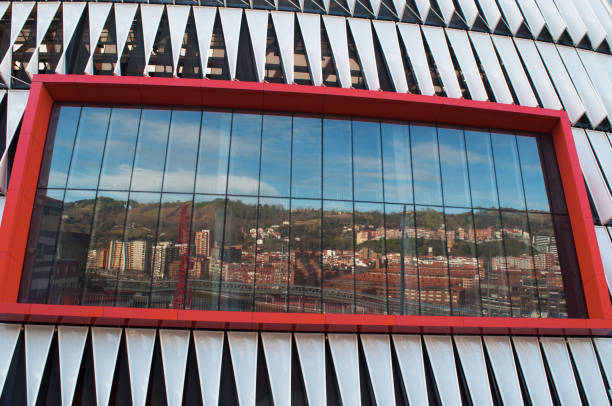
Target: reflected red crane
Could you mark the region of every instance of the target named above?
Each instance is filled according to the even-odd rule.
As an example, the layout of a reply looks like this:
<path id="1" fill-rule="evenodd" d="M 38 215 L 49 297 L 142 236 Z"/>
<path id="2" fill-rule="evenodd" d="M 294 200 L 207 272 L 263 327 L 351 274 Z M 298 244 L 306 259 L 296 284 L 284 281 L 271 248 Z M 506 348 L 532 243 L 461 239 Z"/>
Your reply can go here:
<path id="1" fill-rule="evenodd" d="M 176 244 L 179 248 L 180 264 L 177 281 L 173 298 L 173 308 L 178 309 L 183 309 L 185 306 L 190 307 L 190 298 L 187 297 L 187 280 L 189 264 L 190 250 L 190 232 L 189 227 L 190 223 L 189 214 L 189 206 L 186 202 L 181 208 L 179 214 L 178 232 Z"/>

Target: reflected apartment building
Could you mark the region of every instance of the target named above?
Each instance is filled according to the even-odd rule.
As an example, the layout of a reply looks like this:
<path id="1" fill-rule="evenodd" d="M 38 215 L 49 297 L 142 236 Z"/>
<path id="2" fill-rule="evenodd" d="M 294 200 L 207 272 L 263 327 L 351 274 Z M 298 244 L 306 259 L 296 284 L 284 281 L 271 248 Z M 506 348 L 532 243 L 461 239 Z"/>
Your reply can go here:
<path id="1" fill-rule="evenodd" d="M 608 0 L 227 0 L 59 2 L 29 1 L 0 3 L 0 128 L 7 133 L 0 143 L 0 347 L 0 405 L 442 405 L 609 405 L 612 401 L 612 72 L 612 8 Z"/>

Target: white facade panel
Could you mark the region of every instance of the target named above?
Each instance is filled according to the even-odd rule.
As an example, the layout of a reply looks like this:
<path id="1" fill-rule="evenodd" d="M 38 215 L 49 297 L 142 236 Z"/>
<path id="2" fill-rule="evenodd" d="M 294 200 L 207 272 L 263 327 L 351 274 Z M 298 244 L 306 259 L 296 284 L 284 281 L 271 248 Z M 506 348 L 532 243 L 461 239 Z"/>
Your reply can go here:
<path id="1" fill-rule="evenodd" d="M 121 75 L 121 69 L 120 62 L 123 51 L 138 7 L 138 4 L 127 4 L 119 3 L 114 5 L 115 20 L 117 49 L 117 56 L 114 74 Z"/>
<path id="2" fill-rule="evenodd" d="M 299 13 L 297 16 L 298 22 L 304 43 L 306 51 L 311 78 L 313 85 L 318 86 L 322 85 L 323 81 L 322 76 L 321 51 L 321 37 L 320 18 L 318 14 L 305 14 Z"/>
<path id="3" fill-rule="evenodd" d="M 478 9 L 475 3 L 475 0 L 458 0 L 458 3 L 465 18 L 468 28 L 472 28 L 475 23 L 477 18 L 479 14 Z"/>
<path id="4" fill-rule="evenodd" d="M 189 8 L 183 6 L 171 5 L 166 6 L 167 11 L 171 43 L 173 66 L 173 72 L 174 76 L 177 76 L 177 67 L 180 55 L 190 10 Z"/>
<path id="5" fill-rule="evenodd" d="M 492 39 L 506 71 L 509 79 L 520 104 L 526 106 L 535 107 L 539 104 L 533 92 L 526 73 L 524 69 L 517 51 L 511 38 L 504 36 L 493 35 Z"/>
<path id="6" fill-rule="evenodd" d="M 394 22 L 378 20 L 374 20 L 373 25 L 380 44 L 382 49 L 383 56 L 387 65 L 395 91 L 401 93 L 407 93 L 408 87 L 400 48 L 397 33 L 396 26 Z"/>
<path id="7" fill-rule="evenodd" d="M 417 83 L 421 93 L 425 95 L 434 95 L 435 92 L 430 72 L 430 68 L 428 63 L 420 30 L 418 25 L 397 23 L 397 25 L 412 68 L 414 71 Z"/>
<path id="8" fill-rule="evenodd" d="M 612 296 L 612 241 L 607 229 L 605 226 L 595 226 L 596 235 L 601 256 L 607 284 L 609 292 Z"/>
<path id="9" fill-rule="evenodd" d="M 468 36 L 465 30 L 446 29 L 446 33 L 450 42 L 452 48 L 460 66 L 464 78 L 469 90 L 472 99 L 484 101 L 488 99 L 486 91 L 475 59 L 472 50 Z"/>
<path id="10" fill-rule="evenodd" d="M 12 60 L 13 46 L 35 4 L 34 2 L 17 2 L 12 3 L 11 12 L 11 17 L 10 34 L 7 51 L 3 57 L 2 61 L 0 63 L 0 75 L 5 84 L 9 87 L 11 86 Z"/>
<path id="11" fill-rule="evenodd" d="M 554 40 L 558 41 L 562 34 L 563 34 L 567 27 L 565 22 L 561 16 L 553 0 L 536 0 L 537 4 L 546 22 L 548 28 Z"/>
<path id="12" fill-rule="evenodd" d="M 249 10 L 245 10 L 247 25 L 248 25 L 257 76 L 258 81 L 262 82 L 265 77 L 266 49 L 267 42 L 268 12 L 263 10 Z"/>
<path id="13" fill-rule="evenodd" d="M 536 4 L 535 0 L 517 0 L 517 4 L 518 3 L 525 17 L 528 26 L 531 32 L 536 39 L 540 34 L 546 25 L 546 23 L 537 5 Z"/>
<path id="14" fill-rule="evenodd" d="M 553 404 L 542 356 L 539 343 L 537 337 L 519 336 L 514 336 L 512 339 L 521 370 L 526 384 L 529 397 L 533 405 L 552 406 Z"/>
<path id="15" fill-rule="evenodd" d="M 513 103 L 513 99 L 507 84 L 496 54 L 489 34 L 476 32 L 471 31 L 469 35 L 482 65 L 497 102 L 502 103 L 509 104 Z"/>
<path id="16" fill-rule="evenodd" d="M 346 88 L 351 88 L 351 79 L 349 58 L 348 49 L 348 42 L 346 24 L 345 18 L 336 16 L 329 16 L 323 15 L 323 22 L 329 39 L 331 50 L 333 56 L 338 77 L 341 87 Z"/>
<path id="17" fill-rule="evenodd" d="M 440 401 L 443 406 L 461 405 L 461 396 L 459 387 L 452 342 L 450 336 L 442 336 L 425 336 L 423 337 L 433 372 L 435 383 L 439 390 Z"/>
<path id="18" fill-rule="evenodd" d="M 275 405 L 291 405 L 291 362 L 292 346 L 291 333 L 269 333 L 261 333 L 261 337 L 264 351 L 273 400 Z"/>
<path id="19" fill-rule="evenodd" d="M 72 40 L 74 33 L 84 11 L 86 4 L 85 2 L 75 2 L 71 3 L 65 2 L 62 5 L 62 43 L 63 41 L 62 49 L 62 53 L 56 67 L 55 73 L 64 74 L 66 73 L 65 59 L 67 48 Z"/>
<path id="20" fill-rule="evenodd" d="M 423 352 L 420 335 L 404 335 L 394 334 L 392 338 L 400 369 L 403 382 L 409 402 L 409 404 L 421 405 L 428 406 L 428 398 L 425 374 Z"/>
<path id="21" fill-rule="evenodd" d="M 148 75 L 148 65 L 153 49 L 154 43 L 158 30 L 164 8 L 164 5 L 154 4 L 140 4 L 141 18 L 141 22 L 143 33 L 144 54 L 145 62 L 144 75 Z"/>
<path id="22" fill-rule="evenodd" d="M 310 405 L 323 405 L 327 402 L 326 383 L 325 348 L 325 338 L 324 334 L 314 333 L 294 333 L 294 336 L 302 373 L 307 400 Z"/>
<path id="23" fill-rule="evenodd" d="M 572 0 L 555 0 L 558 9 L 567 24 L 567 29 L 570 36 L 576 45 L 579 44 L 587 33 L 587 28 Z"/>
<path id="24" fill-rule="evenodd" d="M 436 64 L 436 67 L 439 73 L 446 93 L 448 97 L 457 98 L 462 98 L 462 93 L 457 78 L 452 60 L 449 51 L 446 40 L 446 37 L 442 28 L 430 26 L 422 26 L 422 30 L 430 49 Z"/>
<path id="25" fill-rule="evenodd" d="M 159 334 L 166 392 L 167 406 L 181 406 L 182 404 L 187 362 L 190 335 L 188 330 L 170 330 L 160 329 Z"/>
<path id="26" fill-rule="evenodd" d="M 237 393 L 238 397 L 238 401 L 241 406 L 255 405 L 256 395 L 256 382 L 258 342 L 258 332 L 232 332 L 227 333 Z"/>
<path id="27" fill-rule="evenodd" d="M 148 329 L 126 328 L 125 333 L 131 392 L 132 405 L 137 406 L 145 406 L 149 384 L 149 380 L 152 363 L 156 332 L 154 329 Z"/>
<path id="28" fill-rule="evenodd" d="M 205 77 L 207 72 L 209 52 L 211 43 L 216 13 L 216 8 L 208 7 L 198 7 L 192 7 L 193 12 L 199 51 L 200 61 L 203 73 L 203 77 Z"/>
<path id="29" fill-rule="evenodd" d="M 89 29 L 90 51 L 90 55 L 85 70 L 85 74 L 94 74 L 93 65 L 93 56 L 102 31 L 111 9 L 112 3 L 88 3 Z"/>
<path id="30" fill-rule="evenodd" d="M 511 343 L 509 337 L 505 336 L 486 336 L 483 337 L 498 387 L 500 392 L 500 396 L 504 404 L 513 405 L 523 405 L 523 401 Z"/>
<path id="31" fill-rule="evenodd" d="M 455 336 L 454 339 L 459 357 L 469 390 L 469 394 L 473 404 L 477 406 L 493 405 L 493 401 L 487 372 L 486 363 L 480 336 Z"/>
<path id="32" fill-rule="evenodd" d="M 604 59 L 602 54 L 584 50 L 578 50 L 578 54 L 583 65 L 587 72 L 590 79 L 606 108 L 608 117 L 612 117 L 612 71 L 607 72 L 606 67 L 603 62 Z"/>
<path id="33" fill-rule="evenodd" d="M 545 356 L 559 400 L 562 406 L 573 406 L 582 404 L 573 372 L 570 357 L 566 345 L 565 339 L 561 337 L 542 337 L 540 339 Z"/>
<path id="34" fill-rule="evenodd" d="M 222 361 L 224 341 L 224 333 L 221 331 L 193 331 L 193 335 L 194 345 L 198 367 L 198 372 L 203 406 L 215 406 L 219 404 L 219 397 Z"/>
<path id="35" fill-rule="evenodd" d="M 394 383 L 392 365 L 391 349 L 388 335 L 382 334 L 362 334 L 360 335 L 369 374 L 377 406 L 395 406 L 396 402 L 394 388 Z"/>
<path id="36" fill-rule="evenodd" d="M 608 185 L 612 187 L 612 147 L 606 133 L 597 131 L 587 130 L 587 135 L 591 145 Z"/>
<path id="37" fill-rule="evenodd" d="M 508 24 L 508 26 L 512 34 L 516 34 L 522 25 L 524 20 L 520 10 L 519 9 L 516 0 L 499 0 L 499 4 Z"/>
<path id="38" fill-rule="evenodd" d="M 497 6 L 495 0 L 477 0 L 484 14 L 485 19 L 491 31 L 495 30 L 501 19 L 501 14 Z"/>
<path id="39" fill-rule="evenodd" d="M 36 41 L 35 48 L 32 54 L 32 56 L 28 64 L 26 71 L 30 77 L 34 74 L 37 74 L 39 69 L 38 60 L 39 48 L 49 28 L 51 23 L 59 8 L 61 2 L 36 2 L 37 9 L 36 26 Z M 0 15 L 2 15 L 1 11 Z"/>
<path id="40" fill-rule="evenodd" d="M 589 1 L 579 0 L 573 0 L 575 6 L 587 28 L 587 34 L 593 48 L 597 49 L 607 37 L 607 33 L 600 21 Z"/>
<path id="41" fill-rule="evenodd" d="M 328 341 L 330 348 L 337 379 L 338 379 L 338 388 L 341 399 L 342 405 L 361 405 L 361 394 L 360 390 L 356 390 L 360 384 L 359 359 L 357 338 L 357 334 L 328 334 Z"/>
<path id="42" fill-rule="evenodd" d="M 108 406 L 112 388 L 113 380 L 122 332 L 121 328 L 101 327 L 91 327 L 91 334 L 94 370 L 94 378 L 96 394 L 96 402 L 97 406 Z"/>
<path id="43" fill-rule="evenodd" d="M 62 406 L 69 406 L 73 404 L 73 399 L 85 346 L 88 330 L 88 326 L 58 326 L 58 342 L 59 356 L 60 384 L 61 400 Z"/>
<path id="44" fill-rule="evenodd" d="M 588 404 L 592 406 L 605 406 L 609 405 L 608 395 L 605 388 L 595 352 L 590 338 L 567 337 L 567 341 L 584 391 Z"/>
<path id="45" fill-rule="evenodd" d="M 31 406 L 36 405 L 40 387 L 42 381 L 46 363 L 55 328 L 51 325 L 25 325 L 25 353 L 26 397 L 26 405 Z"/>
<path id="46" fill-rule="evenodd" d="M 4 349 L 0 353 L 0 394 L 2 393 L 15 350 L 22 326 L 18 324 L 12 324 L 0 323 L 0 346 Z"/>
<path id="47" fill-rule="evenodd" d="M 380 86 L 378 74 L 378 68 L 376 62 L 372 32 L 370 20 L 358 18 L 349 18 L 348 21 L 351 32 L 354 39 L 364 79 L 369 90 L 379 90 Z"/>
<path id="48" fill-rule="evenodd" d="M 294 32 L 295 34 L 294 25 L 295 16 L 293 13 L 273 11 L 271 15 L 279 46 L 281 61 L 285 82 L 290 84 L 294 82 Z"/>
<path id="49" fill-rule="evenodd" d="M 226 55 L 229 67 L 230 75 L 231 80 L 235 79 L 239 39 L 242 20 L 242 9 L 226 8 L 219 8 L 219 14 L 222 28 L 226 51 Z"/>

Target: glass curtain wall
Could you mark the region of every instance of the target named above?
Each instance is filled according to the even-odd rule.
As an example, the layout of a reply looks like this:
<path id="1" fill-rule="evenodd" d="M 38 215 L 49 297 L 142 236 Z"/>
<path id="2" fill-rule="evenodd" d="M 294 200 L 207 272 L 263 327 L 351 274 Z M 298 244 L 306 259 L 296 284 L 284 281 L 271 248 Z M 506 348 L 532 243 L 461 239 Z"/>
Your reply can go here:
<path id="1" fill-rule="evenodd" d="M 21 302 L 139 307 L 248 311 L 532 317 L 585 317 L 584 298 L 566 300 L 566 290 L 582 292 L 563 194 L 558 187 L 560 178 L 548 136 L 351 118 L 233 111 L 59 105 L 54 109 L 38 186 L 20 292 Z"/>

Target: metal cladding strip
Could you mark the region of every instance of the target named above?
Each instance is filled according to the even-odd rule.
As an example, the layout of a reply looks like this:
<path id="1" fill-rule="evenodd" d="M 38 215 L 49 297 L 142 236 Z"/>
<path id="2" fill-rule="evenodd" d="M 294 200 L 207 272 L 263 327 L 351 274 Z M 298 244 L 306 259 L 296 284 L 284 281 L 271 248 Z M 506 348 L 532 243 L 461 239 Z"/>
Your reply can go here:
<path id="1" fill-rule="evenodd" d="M 208 64 L 208 60 L 210 47 L 216 14 L 216 8 L 210 7 L 205 7 L 195 6 L 192 8 L 193 12 L 198 42 L 200 60 L 203 73 L 203 77 L 205 77 Z"/>
<path id="2" fill-rule="evenodd" d="M 567 27 L 565 22 L 561 16 L 553 1 L 554 0 L 537 0 L 537 4 L 546 22 L 548 28 L 555 42 L 558 41 L 561 36 L 565 31 Z"/>
<path id="3" fill-rule="evenodd" d="M 25 325 L 25 354 L 26 376 L 26 405 L 31 406 L 36 405 L 39 390 L 54 332 L 55 327 L 51 325 Z"/>
<path id="4" fill-rule="evenodd" d="M 500 12 L 495 1 L 496 0 L 477 0 L 484 14 L 485 19 L 489 27 L 492 32 L 496 29 L 502 17 Z"/>
<path id="5" fill-rule="evenodd" d="M 604 226 L 595 226 L 596 235 L 600 252 L 602 259 L 604 270 L 609 291 L 612 296 L 612 242 L 610 236 L 608 232 Z"/>
<path id="6" fill-rule="evenodd" d="M 344 17 L 323 15 L 322 19 L 329 39 L 331 50 L 334 60 L 334 64 L 336 68 L 341 87 L 346 88 L 351 88 L 351 79 L 349 58 L 348 49 L 348 42 L 346 26 L 346 21 Z"/>
<path id="7" fill-rule="evenodd" d="M 393 0 L 393 2 L 398 19 L 401 20 L 405 11 L 406 5 L 406 0 Z"/>
<path id="8" fill-rule="evenodd" d="M 439 336 L 427 336 L 423 336 L 432 369 L 438 393 L 442 406 L 458 405 L 462 404 L 461 395 L 459 386 L 451 337 L 443 335 Z"/>
<path id="9" fill-rule="evenodd" d="M 440 75 L 446 93 L 448 97 L 457 98 L 462 98 L 462 93 L 457 78 L 452 60 L 449 51 L 443 29 L 439 27 L 427 26 L 422 26 L 422 30 L 436 64 L 436 67 Z"/>
<path id="10" fill-rule="evenodd" d="M 349 25 L 356 47 L 359 60 L 364 78 L 368 88 L 368 90 L 380 90 L 380 86 L 378 74 L 378 69 L 376 62 L 372 32 L 371 23 L 369 19 L 355 18 L 349 18 L 348 21 Z M 379 68 L 384 69 L 384 67 Z"/>
<path id="11" fill-rule="evenodd" d="M 578 54 L 591 80 L 591 83 L 596 84 L 598 93 L 602 101 L 606 108 L 609 118 L 612 117 L 612 77 L 611 79 L 612 71 L 609 75 L 601 62 L 602 62 L 597 53 L 590 51 L 582 50 L 578 50 Z"/>
<path id="12" fill-rule="evenodd" d="M 260 10 L 250 10 L 245 10 L 246 18 L 250 36 L 254 59 L 258 81 L 262 82 L 265 77 L 266 49 L 267 33 L 269 15 L 268 11 Z"/>
<path id="13" fill-rule="evenodd" d="M 608 387 L 612 387 L 612 338 L 596 337 L 598 338 L 592 338 L 599 357 L 600 362 L 607 380 Z"/>
<path id="14" fill-rule="evenodd" d="M 224 331 L 195 331 L 194 329 L 193 334 L 194 344 L 198 367 L 199 379 L 203 406 L 219 405 L 219 396 L 224 340 Z"/>
<path id="15" fill-rule="evenodd" d="M 327 334 L 328 340 L 338 383 L 338 387 L 342 405 L 361 405 L 361 392 L 356 388 L 360 388 L 360 379 L 357 334 Z"/>
<path id="16" fill-rule="evenodd" d="M 9 1 L 1 1 L 0 4 L 0 18 L 2 18 L 7 10 L 9 6 L 12 3 Z"/>
<path id="17" fill-rule="evenodd" d="M 9 370 L 22 326 L 19 324 L 10 324 L 0 323 L 0 346 L 3 350 L 0 353 L 0 395 L 2 394 L 4 386 Z"/>
<path id="18" fill-rule="evenodd" d="M 537 50 L 534 41 L 518 38 L 514 38 L 514 42 L 520 54 L 522 60 L 533 83 L 544 108 L 559 110 L 564 109 L 558 97 Z"/>
<path id="19" fill-rule="evenodd" d="M 37 9 L 36 22 L 36 43 L 31 57 L 27 67 L 26 72 L 31 79 L 33 74 L 37 74 L 39 69 L 38 62 L 39 49 L 41 44 L 60 5 L 60 2 L 36 2 Z"/>
<path id="20" fill-rule="evenodd" d="M 378 17 L 379 12 L 382 0 L 370 0 L 370 1 L 372 8 L 373 13 L 376 18 Z"/>
<path id="21" fill-rule="evenodd" d="M 126 328 L 125 331 L 127 354 L 128 360 L 130 381 L 132 405 L 137 406 L 144 406 L 146 402 L 155 341 L 156 329 L 148 329 Z"/>
<path id="22" fill-rule="evenodd" d="M 438 5 L 442 14 L 442 15 L 444 22 L 448 25 L 450 24 L 453 16 L 454 16 L 455 10 L 454 5 L 452 0 L 437 0 Z"/>
<path id="23" fill-rule="evenodd" d="M 408 86 L 398 39 L 396 26 L 394 22 L 389 21 L 373 20 L 373 25 L 381 46 L 383 55 L 387 66 L 396 92 L 400 93 L 404 93 L 408 92 Z"/>
<path id="24" fill-rule="evenodd" d="M 353 15 L 354 13 L 356 2 L 356 0 L 346 0 L 348 8 L 350 15 Z"/>
<path id="25" fill-rule="evenodd" d="M 143 39 L 144 55 L 145 61 L 143 74 L 148 77 L 148 67 L 150 58 L 152 53 L 155 40 L 157 34 L 164 9 L 164 5 L 154 4 L 140 4 L 141 18 L 141 23 L 143 34 Z"/>
<path id="26" fill-rule="evenodd" d="M 29 94 L 29 90 L 14 90 L 12 89 L 8 91 L 7 109 L 6 136 L 6 148 L 9 148 L 22 118 L 26 107 Z"/>
<path id="27" fill-rule="evenodd" d="M 159 329 L 160 343 L 165 383 L 167 404 L 169 406 L 180 406 L 182 405 L 189 344 L 190 333 L 189 330 L 173 330 Z"/>
<path id="28" fill-rule="evenodd" d="M 321 53 L 321 37 L 320 16 L 316 14 L 297 13 L 297 18 L 304 43 L 311 77 L 313 85 L 318 86 L 322 85 L 323 81 L 322 76 Z"/>
<path id="29" fill-rule="evenodd" d="M 453 336 L 459 357 L 469 390 L 470 397 L 472 401 L 473 405 L 493 405 L 493 401 L 487 372 L 486 363 L 480 336 Z"/>
<path id="30" fill-rule="evenodd" d="M 121 75 L 121 64 L 119 63 L 124 49 L 138 6 L 138 4 L 115 3 L 114 6 L 115 23 L 116 31 L 117 53 L 117 57 L 114 72 L 115 75 Z"/>
<path id="31" fill-rule="evenodd" d="M 67 2 L 62 3 L 62 39 L 63 43 L 62 48 L 62 53 L 56 67 L 55 72 L 61 74 L 66 74 L 66 63 L 65 59 L 67 50 L 71 42 L 86 5 L 88 3 L 82 2 L 75 2 L 73 3 Z"/>
<path id="32" fill-rule="evenodd" d="M 589 1 L 579 0 L 573 0 L 575 8 L 576 8 L 587 27 L 587 33 L 593 49 L 597 49 L 605 40 L 607 36 L 607 33 L 594 10 Z"/>
<path id="33" fill-rule="evenodd" d="M 469 35 L 481 63 L 484 69 L 487 78 L 492 88 L 496 101 L 500 103 L 513 104 L 513 99 L 495 51 L 490 34 L 470 31 Z"/>
<path id="34" fill-rule="evenodd" d="M 479 14 L 478 9 L 475 3 L 475 0 L 458 0 L 458 3 L 465 18 L 465 20 L 469 28 L 471 29 L 475 23 L 477 19 Z"/>
<path id="35" fill-rule="evenodd" d="M 270 332 L 268 333 L 261 333 L 261 337 L 264 351 L 267 368 L 274 405 L 291 405 L 291 386 L 292 374 L 291 370 L 292 358 L 292 348 L 291 333 L 276 333 Z"/>
<path id="36" fill-rule="evenodd" d="M 608 116 L 607 111 L 597 91 L 593 85 L 575 49 L 570 47 L 562 46 L 557 46 L 557 49 L 570 76 L 586 108 L 587 115 L 594 127 L 598 127 Z"/>
<path id="37" fill-rule="evenodd" d="M 547 68 L 553 83 L 559 94 L 569 116 L 571 123 L 573 124 L 580 120 L 586 112 L 586 110 L 566 70 L 554 44 L 538 42 L 535 43 Z"/>
<path id="38" fill-rule="evenodd" d="M 415 74 L 417 83 L 421 94 L 426 95 L 434 95 L 435 92 L 429 66 L 425 52 L 424 45 L 422 39 L 421 32 L 418 25 L 399 23 L 397 25 L 412 68 Z"/>
<path id="39" fill-rule="evenodd" d="M 519 6 L 524 15 L 528 26 L 531 32 L 536 39 L 539 36 L 546 25 L 546 23 L 539 9 L 536 4 L 535 0 L 516 0 Z"/>
<path id="40" fill-rule="evenodd" d="M 383 406 L 387 405 L 392 406 L 396 405 L 392 364 L 391 349 L 389 339 L 389 335 L 383 334 L 360 334 L 361 341 L 366 361 L 377 406 Z"/>
<path id="41" fill-rule="evenodd" d="M 118 328 L 102 327 L 92 327 L 91 332 L 94 372 L 94 378 L 96 394 L 96 402 L 97 406 L 107 406 L 110 398 L 114 375 L 121 338 L 122 329 Z"/>
<path id="42" fill-rule="evenodd" d="M 516 0 L 499 0 L 499 5 L 506 19 L 509 28 L 512 34 L 516 35 L 524 21 L 523 17 L 520 10 L 517 5 Z"/>
<path id="43" fill-rule="evenodd" d="M 58 339 L 59 359 L 61 402 L 63 406 L 69 406 L 73 404 L 73 399 L 78 377 L 86 341 L 89 328 L 86 326 L 58 326 Z"/>
<path id="44" fill-rule="evenodd" d="M 612 17 L 604 5 L 601 0 L 587 0 L 593 9 L 595 13 L 602 25 L 606 31 L 608 44 L 612 46 Z"/>
<path id="45" fill-rule="evenodd" d="M 512 339 L 523 377 L 526 384 L 529 397 L 533 405 L 552 406 L 553 404 L 539 344 L 537 337 L 520 337 L 514 336 Z"/>
<path id="46" fill-rule="evenodd" d="M 567 341 L 577 370 L 588 404 L 592 406 L 601 405 L 609 405 L 608 397 L 594 349 L 590 338 L 567 337 Z"/>
<path id="47" fill-rule="evenodd" d="M 612 196 L 604 178 L 600 170 L 584 130 L 574 128 L 572 130 L 577 153 L 585 180 L 600 220 L 602 224 L 606 224 L 612 220 Z"/>
<path id="48" fill-rule="evenodd" d="M 421 20 L 424 22 L 426 21 L 430 12 L 431 7 L 430 0 L 415 0 L 416 7 L 420 16 Z"/>
<path id="49" fill-rule="evenodd" d="M 7 87 L 11 87 L 12 61 L 13 45 L 32 11 L 35 4 L 34 2 L 12 2 L 11 12 L 10 35 L 9 41 L 6 53 L 0 63 L 0 75 L 2 79 Z"/>
<path id="50" fill-rule="evenodd" d="M 570 36 L 576 45 L 580 43 L 587 33 L 587 27 L 581 17 L 572 0 L 555 0 L 558 9 L 567 24 L 567 29 Z"/>
<path id="51" fill-rule="evenodd" d="M 294 333 L 295 340 L 303 378 L 306 395 L 309 405 L 323 405 L 327 403 L 326 384 L 325 342 L 325 334 L 309 333 Z"/>
<path id="52" fill-rule="evenodd" d="M 483 337 L 500 394 L 503 404 L 514 405 L 523 405 L 523 400 L 512 349 L 509 336 L 487 336 Z"/>
<path id="53" fill-rule="evenodd" d="M 233 81 L 235 78 L 237 61 L 238 47 L 242 18 L 242 9 L 228 8 L 218 8 L 222 28 L 226 51 L 226 55 L 229 67 L 230 77 Z"/>
<path id="54" fill-rule="evenodd" d="M 588 138 L 589 139 L 593 150 L 609 186 L 612 190 L 612 147 L 606 133 L 597 131 L 586 130 Z"/>
<path id="55" fill-rule="evenodd" d="M 294 13 L 278 11 L 273 11 L 271 14 L 274 27 L 279 46 L 282 70 L 284 74 L 285 82 L 291 84 L 294 82 L 294 38 L 295 32 L 294 25 L 295 17 Z"/>
<path id="56" fill-rule="evenodd" d="M 572 370 L 573 370 L 569 354 L 566 345 L 565 339 L 560 337 L 541 337 L 540 340 L 544 353 L 561 406 L 573 406 L 582 404 L 576 381 Z"/>
<path id="57" fill-rule="evenodd" d="M 258 332 L 229 332 L 227 333 L 238 399 L 238 402 L 240 406 L 255 405 L 256 397 L 257 356 L 258 350 Z"/>
<path id="58" fill-rule="evenodd" d="M 525 106 L 538 107 L 538 102 L 533 92 L 527 76 L 513 42 L 510 37 L 493 35 L 492 38 L 494 44 L 508 75 L 510 81 L 520 104 Z"/>
<path id="59" fill-rule="evenodd" d="M 167 5 L 166 8 L 168 17 L 173 63 L 173 72 L 174 76 L 177 76 L 177 67 L 180 55 L 188 19 L 190 11 L 190 7 L 177 5 Z"/>
<path id="60" fill-rule="evenodd" d="M 402 335 L 392 334 L 393 343 L 406 393 L 410 405 L 428 405 L 428 397 L 425 374 L 423 354 L 421 343 L 421 336 L 415 335 Z"/>
<path id="61" fill-rule="evenodd" d="M 88 74 L 94 74 L 93 65 L 93 59 L 96 47 L 102 31 L 111 9 L 112 3 L 98 3 L 90 2 L 88 4 L 89 26 L 90 54 L 84 72 Z"/>
<path id="62" fill-rule="evenodd" d="M 446 29 L 446 33 L 450 42 L 452 48 L 460 66 L 464 78 L 466 82 L 472 99 L 477 100 L 486 101 L 488 98 L 476 61 L 474 57 L 467 33 L 463 30 L 451 29 Z"/>

